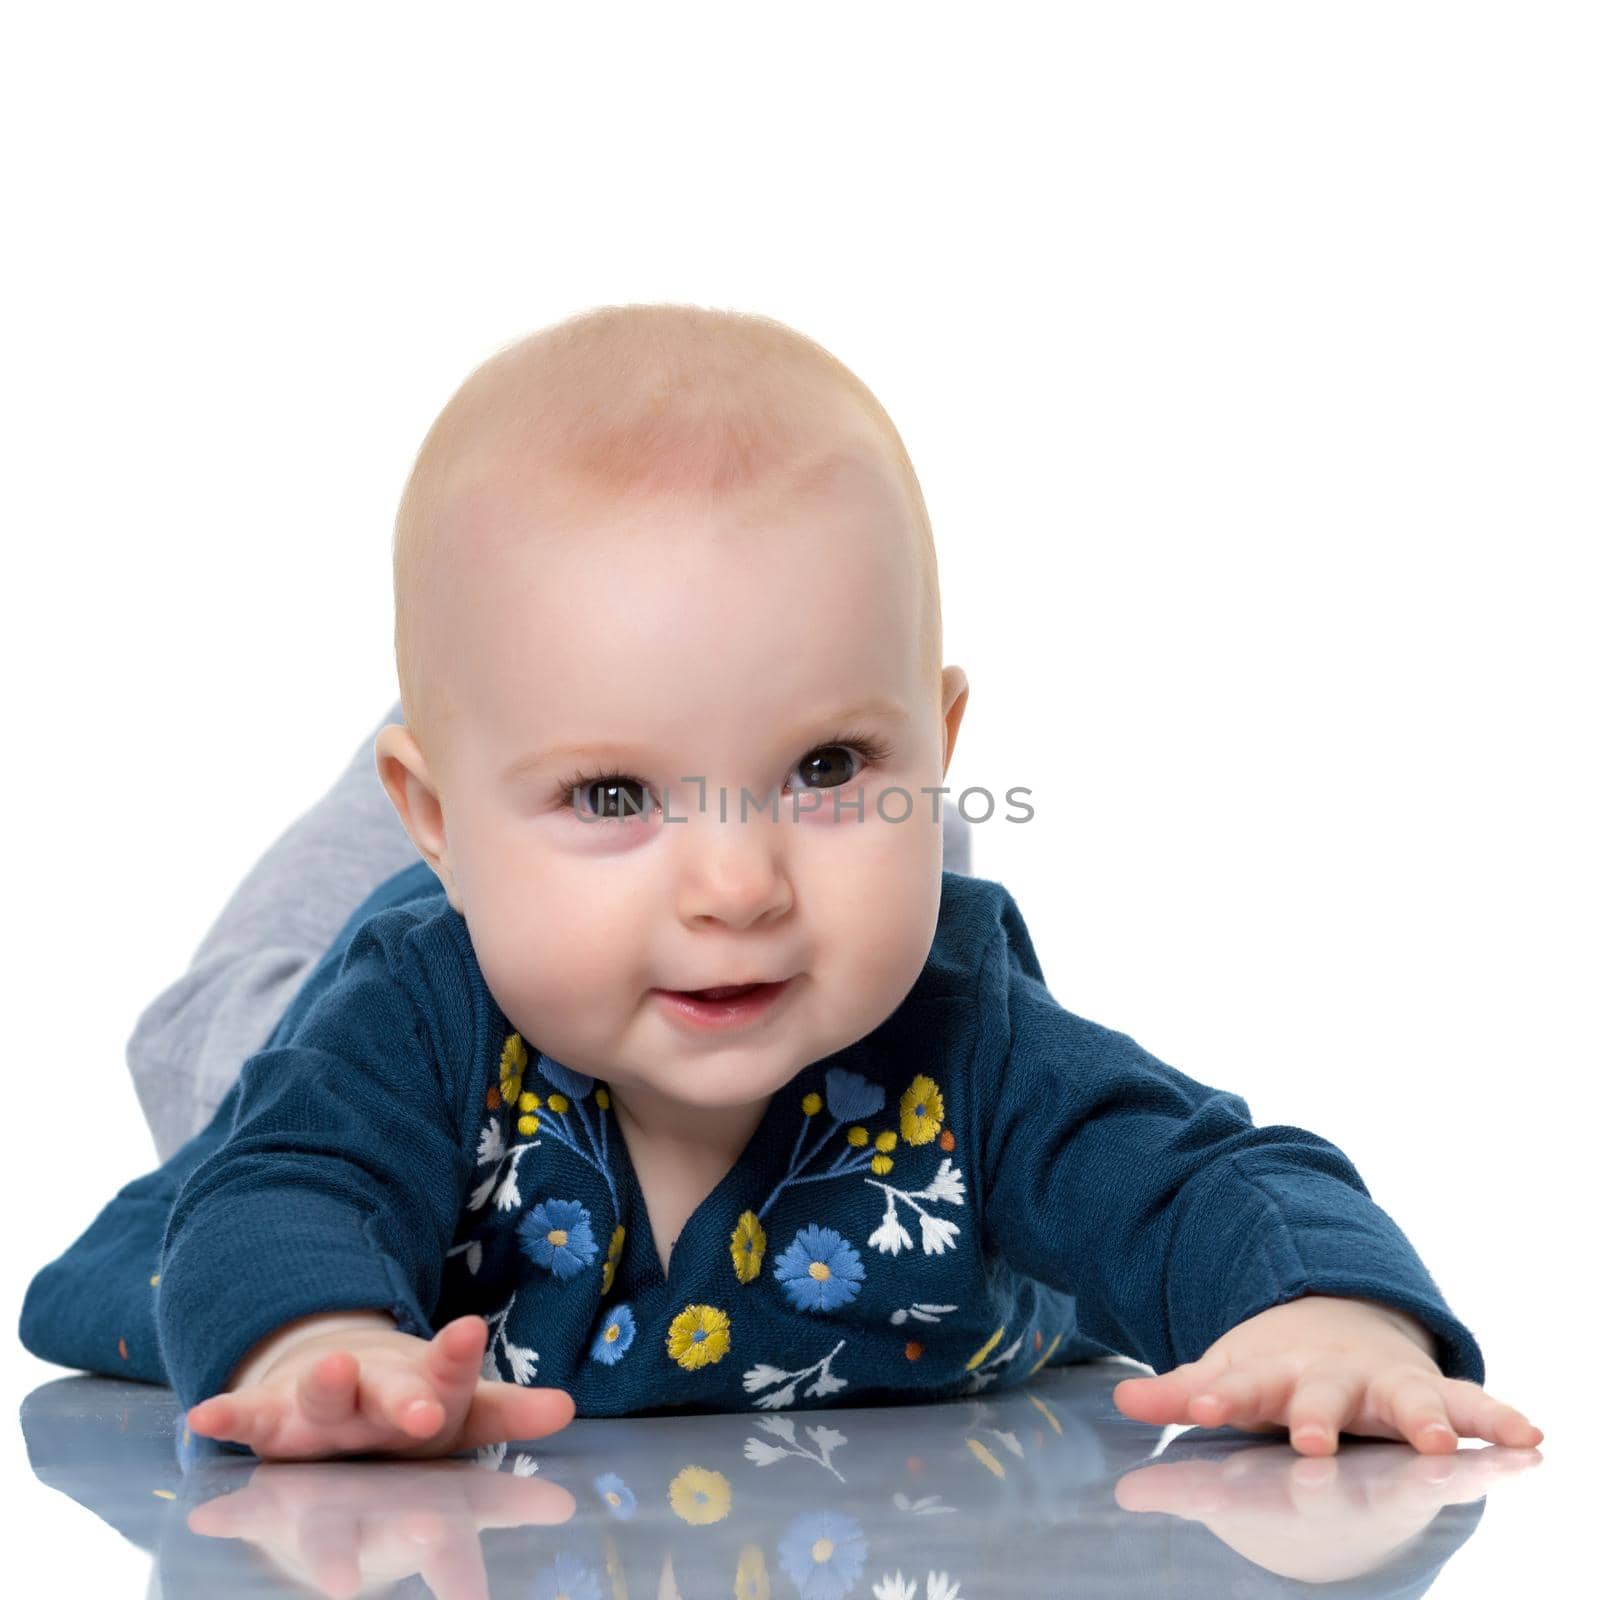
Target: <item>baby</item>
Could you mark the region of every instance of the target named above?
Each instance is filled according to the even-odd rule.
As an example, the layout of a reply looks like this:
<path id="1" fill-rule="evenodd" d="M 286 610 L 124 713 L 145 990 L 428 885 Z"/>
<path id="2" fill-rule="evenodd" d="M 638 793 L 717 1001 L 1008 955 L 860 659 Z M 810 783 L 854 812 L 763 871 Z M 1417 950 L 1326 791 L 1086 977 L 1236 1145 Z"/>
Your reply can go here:
<path id="1" fill-rule="evenodd" d="M 940 804 L 969 689 L 962 669 L 943 665 L 937 565 L 921 489 L 896 429 L 866 387 L 822 348 L 770 319 L 675 305 L 603 307 L 510 345 L 471 374 L 426 436 L 398 511 L 394 556 L 397 661 L 405 723 L 382 728 L 374 751 L 383 785 L 422 858 L 360 907 L 202 1133 L 115 1198 L 85 1235 L 31 1284 L 20 1331 L 39 1356 L 172 1383 L 194 1432 L 292 1460 L 359 1452 L 425 1457 L 551 1432 L 575 1415 L 925 1400 L 1023 1382 L 1043 1365 L 1122 1354 L 1157 1369 L 1115 1387 L 1118 1409 L 1142 1422 L 1287 1430 L 1297 1451 L 1331 1455 L 1342 1431 L 1453 1451 L 1459 1434 L 1530 1446 L 1542 1432 L 1482 1389 L 1482 1351 L 1340 1150 L 1298 1127 L 1255 1128 L 1241 1098 L 1200 1084 L 1051 998 L 1016 903 L 999 884 L 942 871 Z"/>

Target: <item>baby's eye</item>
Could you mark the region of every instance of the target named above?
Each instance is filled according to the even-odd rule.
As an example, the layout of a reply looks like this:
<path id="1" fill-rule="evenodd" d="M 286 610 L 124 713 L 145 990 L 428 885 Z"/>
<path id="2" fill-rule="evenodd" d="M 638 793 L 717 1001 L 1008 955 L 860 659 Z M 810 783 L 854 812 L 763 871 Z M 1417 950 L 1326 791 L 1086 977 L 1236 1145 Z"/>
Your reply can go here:
<path id="1" fill-rule="evenodd" d="M 793 771 L 800 774 L 803 788 L 822 789 L 842 786 L 852 780 L 867 763 L 863 757 L 857 762 L 857 752 L 850 746 L 838 742 L 817 747 L 801 760 Z"/>
<path id="2" fill-rule="evenodd" d="M 625 821 L 648 816 L 653 807 L 648 784 L 620 773 L 572 778 L 564 787 L 563 802 L 576 813 L 582 812 L 584 821 Z"/>

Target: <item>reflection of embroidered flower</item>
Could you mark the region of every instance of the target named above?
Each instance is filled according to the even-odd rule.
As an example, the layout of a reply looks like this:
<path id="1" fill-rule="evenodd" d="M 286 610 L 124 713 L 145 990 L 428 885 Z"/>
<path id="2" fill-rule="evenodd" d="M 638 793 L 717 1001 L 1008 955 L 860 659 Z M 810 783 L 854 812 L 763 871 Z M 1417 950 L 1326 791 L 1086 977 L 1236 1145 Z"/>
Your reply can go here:
<path id="1" fill-rule="evenodd" d="M 613 1231 L 602 1270 L 601 1291 L 602 1296 L 610 1292 L 625 1237 L 625 1228 L 619 1224 Z"/>
<path id="2" fill-rule="evenodd" d="M 792 1521 L 778 1544 L 778 1560 L 798 1589 L 803 1600 L 841 1600 L 861 1578 L 868 1549 L 859 1521 L 846 1513 L 826 1510 L 801 1514 Z"/>
<path id="3" fill-rule="evenodd" d="M 771 1590 L 762 1548 L 756 1544 L 747 1544 L 740 1550 L 734 1582 L 734 1600 L 770 1600 Z"/>
<path id="4" fill-rule="evenodd" d="M 523 1252 L 538 1265 L 549 1270 L 559 1279 L 570 1280 L 593 1261 L 598 1253 L 587 1209 L 578 1202 L 551 1199 L 540 1203 L 521 1220 L 517 1230 Z"/>
<path id="5" fill-rule="evenodd" d="M 747 1210 L 740 1216 L 733 1232 L 730 1247 L 736 1276 L 741 1283 L 749 1283 L 759 1275 L 766 1246 L 765 1230 L 754 1212 Z"/>
<path id="6" fill-rule="evenodd" d="M 901 1136 L 909 1145 L 927 1144 L 938 1136 L 945 1111 L 941 1093 L 932 1079 L 919 1073 L 912 1081 L 900 1100 Z"/>
<path id="7" fill-rule="evenodd" d="M 572 1554 L 564 1553 L 557 1557 L 554 1563 L 540 1571 L 531 1588 L 531 1600 L 558 1600 L 562 1596 L 567 1600 L 603 1600 L 595 1573 L 588 1565 Z"/>
<path id="8" fill-rule="evenodd" d="M 708 1305 L 690 1305 L 672 1320 L 666 1342 L 669 1354 L 684 1368 L 692 1370 L 719 1362 L 730 1348 L 730 1320 L 724 1311 Z"/>
<path id="9" fill-rule="evenodd" d="M 832 1068 L 825 1076 L 826 1095 L 829 1112 L 838 1122 L 861 1122 L 875 1115 L 883 1106 L 886 1097 L 882 1087 L 861 1075 L 841 1068 Z"/>
<path id="10" fill-rule="evenodd" d="M 856 1297 L 865 1274 L 858 1252 L 834 1229 L 813 1224 L 800 1231 L 775 1264 L 774 1273 L 794 1306 L 807 1311 L 830 1311 Z"/>
<path id="11" fill-rule="evenodd" d="M 720 1472 L 693 1465 L 683 1467 L 668 1486 L 671 1509 L 684 1521 L 692 1525 L 705 1525 L 717 1522 L 726 1517 L 731 1506 L 731 1486 L 728 1479 Z"/>
<path id="12" fill-rule="evenodd" d="M 500 1097 L 503 1103 L 510 1105 L 515 1103 L 521 1091 L 522 1079 L 527 1063 L 527 1050 L 518 1032 L 512 1032 L 505 1041 L 499 1065 Z"/>
<path id="13" fill-rule="evenodd" d="M 623 1480 L 616 1473 L 604 1473 L 592 1480 L 594 1489 L 613 1515 L 622 1520 L 630 1520 L 636 1508 L 636 1497 Z"/>
<path id="14" fill-rule="evenodd" d="M 622 1305 L 613 1308 L 591 1346 L 591 1357 L 607 1365 L 614 1365 L 632 1344 L 635 1333 L 635 1322 L 630 1306 Z"/>

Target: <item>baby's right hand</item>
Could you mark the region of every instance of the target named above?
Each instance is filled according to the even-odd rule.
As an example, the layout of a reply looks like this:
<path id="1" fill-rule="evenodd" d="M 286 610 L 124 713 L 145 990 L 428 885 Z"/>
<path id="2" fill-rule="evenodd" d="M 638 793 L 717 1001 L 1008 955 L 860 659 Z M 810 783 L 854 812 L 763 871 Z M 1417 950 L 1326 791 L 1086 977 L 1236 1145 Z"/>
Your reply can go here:
<path id="1" fill-rule="evenodd" d="M 185 1417 L 192 1433 L 244 1444 L 264 1459 L 305 1460 L 347 1454 L 382 1454 L 411 1458 L 441 1456 L 487 1444 L 541 1437 L 568 1424 L 576 1410 L 567 1392 L 486 1379 L 480 1373 L 489 1330 L 483 1317 L 465 1314 L 440 1329 L 431 1340 L 379 1326 L 340 1328 L 298 1339 L 254 1369 L 241 1386 L 197 1403 Z"/>

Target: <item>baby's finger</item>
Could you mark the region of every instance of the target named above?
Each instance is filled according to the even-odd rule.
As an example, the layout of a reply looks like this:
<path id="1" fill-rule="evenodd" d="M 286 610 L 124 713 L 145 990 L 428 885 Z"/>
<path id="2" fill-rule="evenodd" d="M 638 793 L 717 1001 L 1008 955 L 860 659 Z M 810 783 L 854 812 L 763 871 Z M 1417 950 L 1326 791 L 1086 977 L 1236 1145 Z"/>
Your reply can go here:
<path id="1" fill-rule="evenodd" d="M 448 1393 L 459 1393 L 463 1401 L 480 1379 L 488 1332 L 487 1324 L 481 1316 L 468 1314 L 457 1318 L 439 1330 L 428 1344 L 423 1357 L 423 1370 L 438 1388 Z"/>
<path id="2" fill-rule="evenodd" d="M 360 1364 L 349 1351 L 335 1351 L 326 1355 L 301 1374 L 296 1384 L 296 1399 L 302 1414 L 308 1421 L 321 1425 L 334 1425 L 347 1421 L 355 1412 Z"/>
<path id="3" fill-rule="evenodd" d="M 528 1388 L 512 1383 L 483 1380 L 476 1389 L 458 1440 L 458 1448 L 476 1448 L 483 1445 L 538 1438 L 565 1427 L 575 1417 L 575 1403 L 568 1392 L 551 1387 Z"/>
<path id="4" fill-rule="evenodd" d="M 1397 1436 L 1424 1454 L 1453 1453 L 1457 1447 L 1457 1438 L 1449 1417 L 1441 1379 L 1435 1374 L 1408 1369 L 1396 1374 L 1382 1374 L 1373 1381 L 1369 1391 L 1373 1409 L 1381 1420 L 1394 1430 Z"/>
<path id="5" fill-rule="evenodd" d="M 1215 1428 L 1227 1423 L 1241 1428 L 1253 1423 L 1264 1408 L 1263 1380 L 1258 1370 L 1227 1372 L 1214 1377 L 1190 1397 L 1189 1419 L 1202 1427 Z"/>
<path id="6" fill-rule="evenodd" d="M 409 1437 L 421 1440 L 431 1438 L 445 1421 L 445 1409 L 428 1384 L 420 1376 L 381 1369 L 372 1370 L 370 1365 L 360 1378 L 360 1408 L 363 1414 L 380 1425 L 390 1427 Z"/>
<path id="7" fill-rule="evenodd" d="M 1544 1438 L 1543 1430 L 1534 1425 L 1523 1413 L 1489 1395 L 1479 1386 L 1464 1380 L 1445 1380 L 1444 1399 L 1449 1421 L 1462 1436 L 1480 1438 L 1503 1445 L 1526 1448 L 1538 1445 Z"/>
<path id="8" fill-rule="evenodd" d="M 1209 1386 L 1211 1379 L 1227 1370 L 1227 1359 L 1219 1355 L 1208 1355 L 1195 1362 L 1184 1363 L 1164 1373 L 1122 1380 L 1113 1390 L 1114 1403 L 1123 1414 L 1139 1421 L 1156 1424 L 1190 1421 L 1188 1409 L 1190 1398 Z"/>
<path id="9" fill-rule="evenodd" d="M 1320 1376 L 1305 1378 L 1297 1384 L 1289 1398 L 1286 1421 L 1292 1446 L 1300 1455 L 1327 1456 L 1336 1453 L 1340 1434 L 1356 1414 L 1365 1385 L 1359 1379 Z"/>
<path id="10" fill-rule="evenodd" d="M 233 1441 L 255 1448 L 257 1443 L 269 1437 L 281 1413 L 281 1406 L 276 1397 L 269 1392 L 248 1388 L 212 1396 L 189 1410 L 186 1421 L 192 1432 L 208 1437 Z"/>

